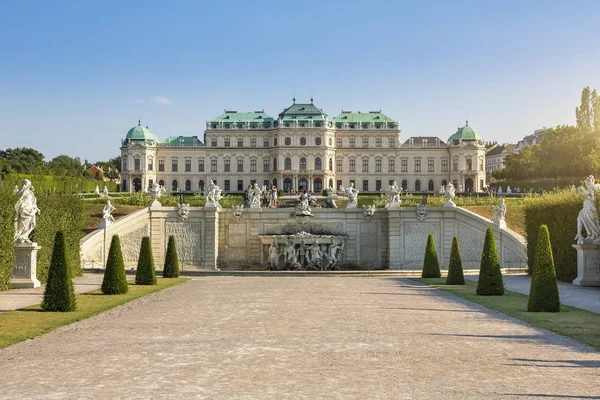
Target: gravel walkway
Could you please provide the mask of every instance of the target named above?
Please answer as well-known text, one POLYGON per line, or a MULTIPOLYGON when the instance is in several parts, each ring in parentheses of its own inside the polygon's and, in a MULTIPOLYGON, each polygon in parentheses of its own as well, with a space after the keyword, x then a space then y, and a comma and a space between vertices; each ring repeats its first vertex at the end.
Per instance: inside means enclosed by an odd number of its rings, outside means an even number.
POLYGON ((0 351, 0 399, 33 398, 56 399, 108 398, 297 399, 529 399, 552 398, 600 399, 600 353, 562 337, 454 298, 450 295, 403 279, 387 278, 323 278, 212 277, 200 278, 144 298, 95 317, 0 351))

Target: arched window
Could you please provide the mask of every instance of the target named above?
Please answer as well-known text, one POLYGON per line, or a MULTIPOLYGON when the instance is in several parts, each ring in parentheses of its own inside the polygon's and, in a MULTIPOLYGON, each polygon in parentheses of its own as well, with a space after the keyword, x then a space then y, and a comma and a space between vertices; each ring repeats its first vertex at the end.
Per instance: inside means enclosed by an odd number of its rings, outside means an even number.
POLYGON ((285 145, 289 145, 287 146, 291 145, 291 138, 287 137, 285 139, 285 145))
POLYGON ((445 186, 443 187, 447 186, 447 181, 445 180, 442 181, 442 186, 445 186))
POLYGON ((401 184, 403 190, 406 191, 408 190, 408 184, 406 180, 403 180, 401 184))
POLYGON ((420 180, 416 180, 415 183, 415 191, 417 191, 417 192, 421 191, 421 184, 420 180))
POLYGON ((186 180, 185 185, 185 191, 191 191, 191 182, 190 180, 186 180))
POLYGON ((290 178, 286 178, 284 179, 283 188, 285 192, 290 192, 292 188, 292 179, 290 178))
POLYGON ((321 139, 320 137, 316 137, 315 140, 315 145, 320 146, 321 144, 321 139))
POLYGON ((159 182, 159 186, 164 187, 164 180, 160 180, 159 182))
POLYGON ((177 180, 173 180, 172 183, 172 192, 176 192, 178 188, 178 184, 177 180))
POLYGON ((333 159, 331 158, 329 158, 329 171, 333 171, 333 159))
POLYGON ((306 170, 306 158, 302 157, 300 160, 300 170, 306 170))
POLYGON ((278 140, 277 138, 274 138, 274 146, 277 146, 278 140))
POLYGON ((314 192, 320 194, 321 191, 322 193, 323 187, 323 186, 321 178, 315 178, 314 183, 314 192))
POLYGON ((434 188, 434 182, 433 180, 429 180, 428 185, 428 191, 432 191, 436 190, 434 188))
POLYGON ((332 139, 330 136, 329 141, 329 146, 332 146, 332 142, 333 144, 332 139))
POLYGON ((291 160, 289 157, 285 159, 284 164, 284 169, 287 170, 291 170, 291 160))
POLYGON ((301 137, 300 140, 300 145, 306 145, 306 139, 305 137, 301 137))
POLYGON ((277 171, 277 158, 274 158, 273 163, 273 171, 277 171))
POLYGON ((315 159, 315 170, 319 171, 322 170, 322 164, 320 156, 315 159))
POLYGON ((333 188, 333 181, 330 177, 329 182, 329 187, 332 188, 333 188))
POLYGON ((199 191, 203 192, 204 190, 204 180, 200 180, 199 183, 199 191))

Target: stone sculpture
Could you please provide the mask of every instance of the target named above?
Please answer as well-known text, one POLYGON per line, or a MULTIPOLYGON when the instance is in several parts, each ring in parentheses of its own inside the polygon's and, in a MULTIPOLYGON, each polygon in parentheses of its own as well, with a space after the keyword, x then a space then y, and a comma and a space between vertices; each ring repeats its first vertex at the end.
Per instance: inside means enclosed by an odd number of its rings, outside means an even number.
POLYGON ((580 193, 584 195, 584 202, 582 210, 579 213, 577 220, 577 234, 574 240, 576 240, 578 244, 591 243, 596 243, 600 242, 600 225, 597 216, 597 211, 595 203, 595 198, 597 193, 600 189, 600 185, 595 184, 595 178, 591 175, 585 179, 584 183, 585 187, 579 187, 580 193), (583 236, 583 229, 585 229, 586 237, 583 236))
POLYGON ((512 190, 510 186, 507 186, 506 193, 507 194, 512 194, 512 190))
POLYGON ((505 219, 506 211, 506 206, 504 198, 501 198, 498 206, 496 206, 492 205, 492 206, 494 213, 492 222, 496 225, 502 228, 506 227, 505 219))
POLYGON ((261 190, 257 183, 255 183, 249 192, 250 202, 250 207, 253 208, 260 208, 260 202, 261 190), (251 193, 251 198, 250 196, 251 193))
POLYGON ((502 193, 502 188, 500 185, 497 190, 497 195, 500 196, 501 196, 503 192, 502 193))
POLYGON ((162 204, 157 200, 161 197, 162 193, 166 191, 163 186, 162 188, 158 183, 154 182, 149 191, 149 193, 153 201, 150 206, 159 206, 162 204))
POLYGON ((452 201, 455 196, 455 189, 453 184, 452 183, 448 183, 445 187, 445 189, 444 194, 447 200, 445 204, 444 203, 444 207, 452 207, 452 208, 456 207, 456 204, 452 201))
POLYGON ((279 254, 278 245, 277 241, 274 241, 271 245, 269 249, 269 265, 272 269, 276 269, 279 263, 279 254))
POLYGON ((304 198, 299 203, 296 207, 295 210, 295 216, 308 216, 310 217, 315 216, 314 215, 308 201, 308 199, 304 198))
POLYGON ((107 199, 108 199, 108 197, 109 193, 107 188, 108 187, 104 186, 103 193, 104 198, 107 199))
POLYGON ((103 215, 102 220, 100 224, 100 228, 106 228, 112 224, 115 220, 113 216, 111 214, 116 208, 111 204, 110 200, 106 200, 108 201, 103 209, 103 215))
POLYGON ((15 194, 20 197, 14 207, 15 211, 15 215, 14 219, 15 231, 14 238, 16 243, 32 243, 28 236, 36 226, 36 215, 40 213, 40 211, 37 206, 37 200, 34 194, 34 188, 29 180, 26 179, 22 181, 22 188, 15 194))
POLYGON ((439 193, 441 196, 445 196, 446 190, 446 188, 443 184, 440 189, 439 193))
POLYGON ((350 184, 348 188, 346 188, 346 194, 348 198, 347 208, 356 208, 359 191, 359 190, 354 187, 354 183, 350 181, 350 184))
POLYGON ((341 260, 344 244, 343 239, 337 239, 331 236, 314 235, 304 232, 293 235, 287 235, 278 237, 272 241, 269 241, 270 245, 268 249, 268 263, 270 268, 275 269, 286 268, 296 270, 308 270, 335 269, 341 260), (283 261, 280 265, 280 254, 283 254, 283 261), (280 251, 280 245, 282 245, 282 251, 280 251))
POLYGON ((96 185, 94 192, 95 195, 98 196, 100 195, 100 193, 98 185, 96 185))
POLYGON ((402 189, 398 186, 396 181, 394 180, 392 184, 388 186, 387 193, 386 191, 386 196, 388 200, 388 207, 400 207, 400 196, 402 192, 402 189))
POLYGON ((221 189, 211 180, 210 180, 205 194, 206 200, 206 206, 211 207, 220 207, 220 204, 218 202, 221 198, 221 189))
POLYGON ((239 205, 233 205, 232 208, 233 214, 237 221, 241 220, 243 213, 243 206, 239 205))
POLYGON ((180 221, 184 221, 188 219, 189 215, 189 204, 188 204, 181 202, 177 204, 177 210, 178 218, 180 221))
POLYGON ((371 221, 373 217, 376 210, 376 207, 373 205, 363 205, 363 214, 365 218, 367 221, 371 221))

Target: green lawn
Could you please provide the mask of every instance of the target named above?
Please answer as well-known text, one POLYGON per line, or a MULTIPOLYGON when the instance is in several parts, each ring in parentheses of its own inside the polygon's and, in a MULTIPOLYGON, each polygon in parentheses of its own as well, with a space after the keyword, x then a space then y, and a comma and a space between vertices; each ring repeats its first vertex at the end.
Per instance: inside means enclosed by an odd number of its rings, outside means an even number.
POLYGON ((104 295, 98 290, 77 295, 77 310, 73 312, 44 312, 39 305, 4 313, 0 313, 0 349, 25 340, 44 334, 64 325, 85 319, 144 296, 187 281, 187 278, 165 279, 159 278, 157 285, 145 286, 129 282, 129 292, 122 295, 104 295))
POLYGON ((417 282, 423 283, 465 299, 529 323, 536 327, 546 329, 588 345, 600 350, 600 314, 595 313, 561 304, 561 313, 541 313, 527 312, 528 296, 513 292, 506 291, 504 296, 478 296, 475 292, 477 283, 469 281, 464 285, 449 286, 445 284, 446 278, 412 279, 417 282))

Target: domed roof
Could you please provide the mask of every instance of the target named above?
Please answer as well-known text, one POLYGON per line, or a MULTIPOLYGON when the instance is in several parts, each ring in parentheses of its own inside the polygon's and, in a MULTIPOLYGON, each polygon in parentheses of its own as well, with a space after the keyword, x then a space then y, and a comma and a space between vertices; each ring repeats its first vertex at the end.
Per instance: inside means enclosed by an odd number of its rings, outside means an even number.
POLYGON ((468 125, 468 121, 466 121, 466 126, 458 128, 457 132, 448 138, 448 143, 451 144, 453 140, 472 141, 477 141, 481 140, 481 139, 477 131, 468 125))
POLYGON ((126 140, 128 139, 132 141, 152 141, 157 143, 159 142, 157 136, 146 127, 141 126, 141 121, 138 121, 138 125, 134 127, 129 130, 126 136, 126 140))

